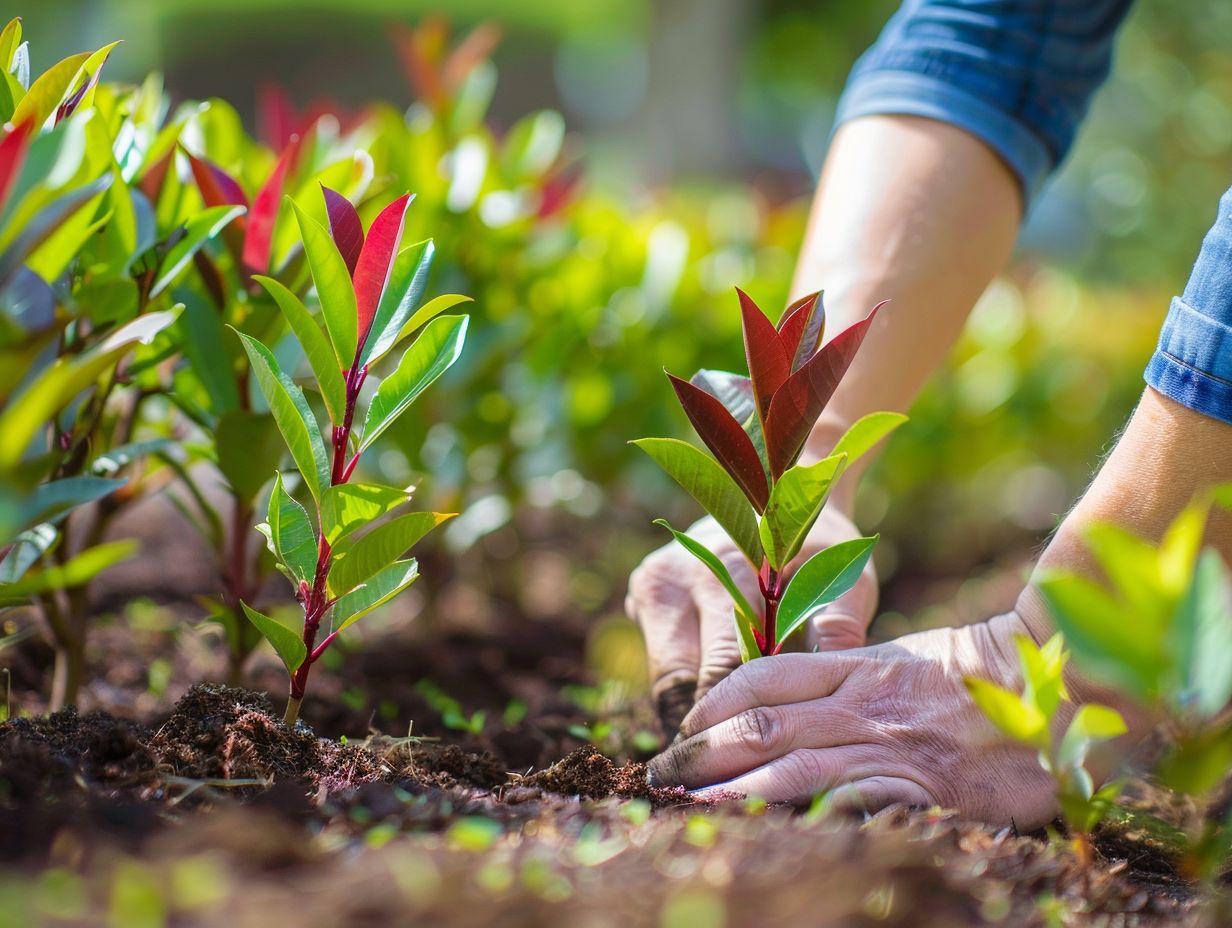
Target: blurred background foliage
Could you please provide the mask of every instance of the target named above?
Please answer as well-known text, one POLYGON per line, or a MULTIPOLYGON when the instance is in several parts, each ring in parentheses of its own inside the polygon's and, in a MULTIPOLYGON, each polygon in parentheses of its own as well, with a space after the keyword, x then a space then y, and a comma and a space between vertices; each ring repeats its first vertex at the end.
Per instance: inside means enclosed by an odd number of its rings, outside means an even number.
MULTIPOLYGON (((438 237, 437 291, 474 294, 476 322, 466 356, 406 435, 379 459, 390 481, 425 471, 434 493, 468 507, 449 534, 454 550, 474 546, 507 567, 509 591, 532 614, 617 608, 626 572, 658 537, 644 525, 650 513, 690 514, 672 488, 623 443, 631 437, 686 432, 659 371, 739 364, 738 320, 730 287, 739 283, 765 306, 783 305, 812 187, 847 70, 897 5, 889 0, 837 4, 781 0, 452 0, 447 6, 414 0, 4 0, 3 13, 24 16, 37 72, 68 53, 125 38, 107 69, 111 80, 138 80, 148 70, 162 71, 174 102, 211 96, 228 99, 251 132, 259 126, 258 88, 274 81, 302 108, 325 97, 343 114, 378 99, 393 105, 379 117, 415 126, 424 113, 397 53, 392 23, 412 23, 437 10, 463 29, 487 20, 501 27, 486 123, 498 138, 528 112, 559 110, 569 131, 561 150, 581 180, 557 215, 529 219, 516 210, 517 181, 493 187, 484 130, 435 128, 429 147, 393 153, 387 165, 430 205, 422 232, 438 237), (561 564, 559 532, 579 521, 605 530, 561 564), (444 177, 425 152, 450 161, 444 177), (467 158, 477 180, 466 190, 467 158)), ((1172 293, 1179 290, 1232 171, 1232 4, 1141 0, 1123 32, 1114 76, 1098 97, 1077 149, 1032 212, 1013 266, 982 300, 949 366, 935 380, 861 492, 864 528, 884 533, 879 553, 890 608, 928 625, 1001 606, 1025 558, 1079 492, 1141 391, 1141 375, 1172 293)), ((885 631, 907 628, 907 618, 890 615, 885 631)))

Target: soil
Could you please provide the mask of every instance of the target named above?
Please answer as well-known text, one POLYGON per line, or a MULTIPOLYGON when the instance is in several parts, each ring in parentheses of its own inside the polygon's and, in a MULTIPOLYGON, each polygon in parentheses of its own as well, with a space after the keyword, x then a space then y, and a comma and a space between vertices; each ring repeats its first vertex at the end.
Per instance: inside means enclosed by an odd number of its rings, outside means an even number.
MULTIPOLYGON (((1232 924, 1232 908, 1189 882, 1167 836, 1168 827, 1193 827, 1201 814, 1145 780, 1133 781, 1127 815, 1100 828, 1089 861, 1056 832, 1021 835, 939 812, 892 810, 870 817, 805 812, 736 800, 704 805, 680 790, 651 787, 644 776, 651 709, 644 699, 586 703, 571 686, 596 697, 582 630, 510 616, 496 632, 455 632, 413 641, 397 635, 373 640, 315 676, 299 727, 282 725, 279 700, 247 689, 205 683, 158 698, 146 691, 148 661, 173 652, 177 679, 211 674, 182 655, 199 653, 199 643, 164 631, 135 640, 119 626, 96 634, 96 664, 106 670, 87 698, 115 710, 31 715, 0 724, 0 928, 46 925, 301 926, 453 925, 732 928, 736 926, 905 926, 1005 925, 1212 926, 1232 924), (460 699, 465 716, 486 712, 485 724, 462 732, 418 684, 423 678, 460 699), (614 730, 595 745, 585 739, 601 722, 614 730), (516 700, 525 716, 506 712, 516 700)), ((14 706, 34 711, 48 660, 35 638, 4 655, 14 674, 14 706)), ((277 694, 283 683, 273 666, 260 665, 252 679, 277 694)))

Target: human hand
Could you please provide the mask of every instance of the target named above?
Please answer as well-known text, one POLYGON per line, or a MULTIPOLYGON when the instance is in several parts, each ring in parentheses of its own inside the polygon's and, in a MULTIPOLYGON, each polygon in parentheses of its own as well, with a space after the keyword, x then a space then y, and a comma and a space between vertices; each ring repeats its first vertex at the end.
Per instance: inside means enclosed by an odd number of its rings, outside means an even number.
MULTIPOLYGON (((874 811, 898 803, 915 806, 942 806, 985 821, 1033 827, 1051 819, 1056 811, 1053 782, 1039 765, 1034 750, 1001 741, 965 691, 963 676, 979 676, 1011 688, 1022 687, 1012 640, 1026 628, 1015 612, 982 624, 917 633, 888 644, 837 653, 789 654, 752 661, 721 681, 683 720, 678 741, 649 765, 653 783, 683 785, 703 795, 733 793, 758 796, 768 801, 802 802, 831 789, 838 803, 874 811)), ((1058 726, 1067 725, 1074 708, 1066 704, 1058 714, 1058 726)))
MULTIPOLYGON (((710 572, 674 542, 649 555, 631 575, 625 610, 641 627, 646 641, 654 703, 665 732, 670 739, 693 704, 741 663, 730 596, 710 572)), ((807 623, 807 646, 821 651, 862 646, 877 603, 877 581, 871 560, 854 588, 807 623)), ((739 550, 713 520, 706 517, 687 531, 719 556, 751 603, 761 602, 755 573, 739 550)), ((825 508, 789 572, 819 550, 861 535, 848 517, 833 506, 825 508)))

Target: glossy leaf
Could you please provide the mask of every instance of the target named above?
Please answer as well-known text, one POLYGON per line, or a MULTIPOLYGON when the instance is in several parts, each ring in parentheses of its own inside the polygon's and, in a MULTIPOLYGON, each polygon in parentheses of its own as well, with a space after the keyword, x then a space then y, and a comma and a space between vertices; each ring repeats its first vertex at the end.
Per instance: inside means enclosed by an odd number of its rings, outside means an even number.
POLYGON ((33 131, 33 122, 27 122, 15 126, 12 130, 8 131, 0 141, 0 207, 4 206, 8 195, 24 163, 33 131))
POLYGON ((103 478, 99 476, 78 476, 51 481, 33 488, 22 501, 20 522, 23 528, 47 522, 54 523, 76 507, 98 500, 123 487, 128 481, 103 478))
POLYGON ((364 585, 340 597, 330 611, 330 624, 333 630, 340 632, 393 598, 412 584, 419 576, 417 563, 414 558, 395 562, 395 563, 373 575, 364 585))
POLYGON ((309 265, 321 305, 326 326, 340 369, 349 370, 356 356, 357 332, 357 317, 356 298, 347 266, 329 234, 292 200, 309 265))
POLYGON ((379 213, 368 230, 353 276, 358 325, 357 341, 362 351, 366 342, 387 284, 391 276, 401 241, 407 210, 412 197, 405 193, 379 213))
POLYGON ((281 474, 277 474, 269 502, 267 517, 273 552, 297 580, 312 582, 317 566, 318 544, 315 532, 304 508, 285 490, 281 474))
POLYGON ((262 285, 276 301, 283 315, 300 344, 312 370, 332 422, 340 426, 344 420, 346 404, 346 388, 344 378, 327 336, 297 296, 276 280, 258 275, 253 278, 262 285))
POLYGON ((102 477, 110 477, 129 465, 142 458, 160 452, 169 452, 177 445, 172 439, 148 439, 143 441, 132 442, 111 448, 96 457, 90 462, 88 469, 92 474, 102 477))
POLYGON ((36 129, 42 128, 61 102, 82 65, 91 57, 91 53, 84 52, 67 57, 60 61, 38 77, 18 104, 10 121, 16 126, 30 121, 36 129))
POLYGON ((270 644, 283 662, 289 674, 294 674, 307 658, 307 650, 301 631, 277 619, 263 614, 254 610, 245 603, 240 603, 247 618, 270 644))
POLYGON ((742 327, 745 351, 759 417, 764 421, 775 393, 786 381, 791 372, 791 359, 775 327, 755 303, 741 290, 737 288, 742 316, 742 327))
POLYGON ((718 399, 737 422, 744 424, 757 415, 751 378, 742 375, 724 371, 703 369, 694 374, 690 382, 718 399))
POLYGON ((816 522, 832 487, 846 469, 847 459, 844 455, 835 455, 808 466, 797 466, 787 471, 773 487, 767 506, 758 527, 761 544, 773 568, 782 569, 798 554, 808 533, 816 522))
POLYGON ((807 438, 853 359, 877 311, 875 307, 867 318, 850 327, 825 346, 788 379, 774 397, 765 424, 765 437, 771 472, 776 479, 797 460, 807 438))
POLYGON ((361 220, 353 204, 345 196, 330 188, 322 185, 322 191, 325 201, 330 233, 347 267, 349 273, 353 276, 364 244, 364 233, 361 220))
MULTIPOLYGON (((434 255, 434 246, 431 239, 408 246, 399 253, 392 266, 388 283, 382 295, 370 334, 361 351, 361 363, 368 363, 384 354, 394 343, 408 323, 425 290, 434 255)), ((433 315, 466 299, 449 297, 433 307, 433 315)), ((414 312, 420 319, 419 326, 433 317, 414 312)))
POLYGON ((329 487, 331 476, 331 463, 325 449, 318 423, 301 390, 281 369, 271 351, 259 342, 237 330, 250 361, 253 374, 298 468, 313 497, 319 501, 324 488, 329 487))
POLYGON ((437 316, 460 304, 474 302, 472 297, 456 294, 445 294, 434 298, 419 308, 403 325, 392 341, 387 341, 383 336, 373 346, 373 353, 368 360, 368 364, 374 364, 392 348, 415 333, 420 328, 437 316))
POLYGON ((298 145, 292 143, 284 149, 268 179, 254 198, 247 226, 243 252, 243 262, 250 271, 264 273, 269 271, 274 227, 282 204, 283 192, 287 174, 298 153, 298 145))
POLYGON ((1176 628, 1178 669, 1185 702, 1191 702, 1202 717, 1211 718, 1224 711, 1232 697, 1232 601, 1228 572, 1219 554, 1214 549, 1205 549, 1199 557, 1189 592, 1176 614, 1176 628))
POLYGON ((184 299, 184 308, 173 331, 173 337, 186 363, 187 373, 198 382, 208 397, 210 405, 209 411, 215 416, 223 416, 239 407, 240 400, 233 361, 227 349, 227 333, 219 313, 196 288, 186 287, 175 292, 184 299))
POLYGON ((702 544, 684 533, 676 530, 665 520, 660 519, 653 522, 668 529, 676 540, 692 555, 708 568, 733 599, 734 616, 741 645, 742 657, 746 661, 760 655, 761 649, 755 630, 759 624, 757 614, 731 576, 727 568, 717 556, 702 544), (753 647, 749 648, 750 639, 753 647))
POLYGON ((780 602, 777 618, 776 643, 782 643, 819 608, 836 600, 854 587, 870 557, 879 535, 839 543, 820 552, 804 563, 792 578, 780 602))
POLYGON ((426 512, 415 512, 398 517, 382 524, 360 537, 351 536, 338 544, 333 553, 333 560, 328 579, 328 586, 333 596, 348 592, 402 556, 416 543, 436 527, 451 518, 453 514, 426 512))
POLYGON ((788 307, 779 323, 778 330, 784 346, 791 358, 791 372, 798 371, 808 359, 814 355, 824 336, 825 313, 821 293, 817 292, 803 297, 788 307))
POLYGON ((468 320, 467 316, 441 316, 429 323, 420 335, 405 352, 396 370, 380 384, 367 412, 359 448, 361 452, 370 446, 413 402, 421 393, 447 370, 459 358, 465 339, 468 320))
POLYGON ((121 43, 116 41, 90 54, 66 89, 71 92, 55 111, 55 121, 58 122, 68 117, 79 108, 89 108, 93 103, 96 88, 101 77, 102 70, 111 52, 121 43))
POLYGON ((760 458, 749 436, 718 399, 700 388, 669 374, 668 375, 683 408, 698 434, 719 462, 732 477, 759 513, 763 511, 768 500, 769 490, 760 458))
POLYGON ((15 583, 48 552, 60 538, 60 534, 52 524, 46 522, 34 526, 18 535, 13 541, 11 546, 0 562, 0 585, 15 583))
POLYGON ((830 453, 831 456, 846 453, 849 464, 860 458, 901 425, 906 422, 908 417, 900 413, 888 412, 874 412, 860 418, 849 428, 830 453))
POLYGON ((42 209, 24 225, 19 233, 0 256, 0 284, 6 282, 31 255, 45 243, 67 222, 81 210, 85 209, 108 189, 113 179, 112 174, 105 174, 89 184, 72 190, 58 197, 42 209))
POLYGON ((1122 716, 1115 709, 1096 703, 1087 703, 1079 707, 1063 737, 1057 753, 1058 764, 1062 767, 1076 768, 1084 765, 1090 748, 1096 744, 1116 738, 1127 733, 1128 729, 1122 716))
POLYGON ((675 439, 642 439, 632 443, 640 448, 701 504, 756 568, 760 567, 763 555, 756 519, 746 498, 727 472, 710 457, 692 445, 675 439))
POLYGON ((412 500, 412 490, 408 488, 398 488, 374 484, 349 483, 332 486, 326 490, 321 501, 321 516, 325 537, 330 544, 334 545, 351 533, 370 524, 375 520, 391 512, 412 500))

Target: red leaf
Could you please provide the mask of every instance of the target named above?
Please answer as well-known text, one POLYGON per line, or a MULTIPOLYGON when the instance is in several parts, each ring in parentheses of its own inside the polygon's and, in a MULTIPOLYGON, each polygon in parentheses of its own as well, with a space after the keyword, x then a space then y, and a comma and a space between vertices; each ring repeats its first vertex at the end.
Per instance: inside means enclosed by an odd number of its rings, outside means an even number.
POLYGON ((142 191, 154 206, 157 206, 158 202, 168 170, 174 158, 175 149, 171 148, 164 156, 150 166, 141 177, 139 183, 142 191))
POLYGON ((764 421, 775 393, 787 379, 790 373, 790 358, 779 334, 767 317, 743 291, 737 288, 741 309, 745 351, 756 398, 759 417, 764 421))
POLYGON ((0 207, 2 207, 22 168, 34 128, 32 120, 27 120, 7 133, 0 141, 0 207))
POLYGON ((244 263, 252 272, 265 273, 269 267, 274 226, 282 200, 282 194, 286 176, 297 155, 299 146, 298 137, 293 137, 278 160, 270 176, 255 198, 250 212, 243 254, 244 263))
POLYGON ((764 470, 752 441, 719 400, 704 390, 669 373, 668 377, 688 418, 703 441, 726 471, 730 474, 759 513, 764 510, 768 500, 769 491, 764 470))
POLYGON ((384 209, 373 222, 364 241, 353 275, 358 315, 358 350, 362 350, 396 257, 402 237, 405 215, 411 198, 409 194, 404 194, 384 209))
POLYGON ((766 447, 772 474, 776 479, 796 462, 808 436, 848 368, 883 302, 875 307, 865 319, 850 326, 805 363, 800 370, 792 374, 774 397, 765 426, 766 447))
POLYGON ((427 103, 432 110, 439 111, 447 104, 448 98, 439 67, 439 45, 445 40, 440 32, 444 25, 429 19, 417 31, 397 22, 393 26, 393 42, 407 78, 419 99, 427 103))
POLYGON ((358 260, 364 243, 364 235, 361 221, 355 208, 350 201, 339 193, 322 185, 331 234, 348 268, 349 273, 354 277, 358 260))
POLYGON ((258 90, 257 106, 259 132, 266 144, 273 148, 281 150, 289 144, 297 131, 299 116, 284 89, 279 85, 272 83, 264 83, 258 90))
MULTIPOLYGON (((238 182, 216 165, 203 158, 199 158, 186 151, 194 177, 203 199, 208 207, 227 205, 239 205, 248 206, 248 200, 238 182)), ((242 221, 245 217, 239 217, 232 225, 242 221)))
POLYGON ((816 351, 824 335, 825 313, 820 291, 800 299, 789 306, 780 321, 778 329, 786 350, 792 359, 792 372, 797 371, 816 351))

